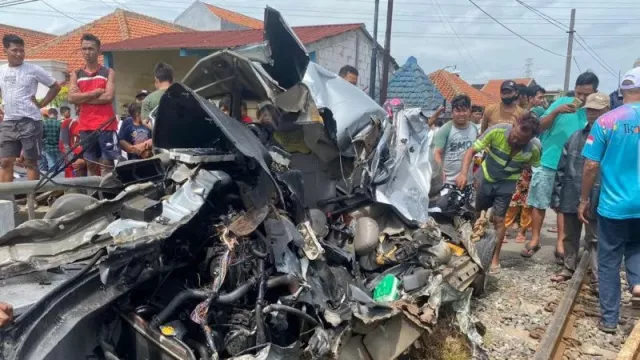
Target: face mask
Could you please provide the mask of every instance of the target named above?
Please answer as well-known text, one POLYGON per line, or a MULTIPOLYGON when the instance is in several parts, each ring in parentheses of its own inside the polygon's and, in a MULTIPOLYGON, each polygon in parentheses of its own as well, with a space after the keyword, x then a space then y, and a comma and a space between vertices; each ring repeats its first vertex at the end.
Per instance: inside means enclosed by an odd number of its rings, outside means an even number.
POLYGON ((506 105, 510 105, 515 102, 518 98, 518 96, 513 96, 515 97, 507 98, 502 98, 502 102, 506 105))

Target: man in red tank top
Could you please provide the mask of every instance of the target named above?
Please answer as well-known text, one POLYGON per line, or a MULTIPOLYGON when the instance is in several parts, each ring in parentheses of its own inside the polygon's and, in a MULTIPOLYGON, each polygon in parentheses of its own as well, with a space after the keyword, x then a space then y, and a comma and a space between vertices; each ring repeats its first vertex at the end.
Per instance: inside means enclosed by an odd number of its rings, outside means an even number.
POLYGON ((115 90, 115 70, 103 67, 98 61, 100 53, 100 41, 94 34, 84 34, 81 39, 81 50, 85 63, 84 67, 73 72, 70 77, 69 102, 81 106, 78 121, 78 127, 80 138, 84 148, 84 157, 87 163, 87 168, 89 175, 105 175, 113 169, 114 161, 120 154, 117 136, 117 122, 113 105, 115 90), (102 130, 98 136, 89 141, 88 137, 97 130, 102 130))

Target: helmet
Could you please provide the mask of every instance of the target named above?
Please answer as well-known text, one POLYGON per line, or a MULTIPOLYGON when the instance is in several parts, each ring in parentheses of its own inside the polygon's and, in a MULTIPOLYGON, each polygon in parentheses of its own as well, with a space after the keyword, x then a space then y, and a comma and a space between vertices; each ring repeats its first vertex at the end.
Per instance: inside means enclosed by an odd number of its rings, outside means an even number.
POLYGON ((394 113, 395 113, 403 109, 404 109, 404 104, 401 99, 395 98, 394 99, 388 100, 385 102, 383 106, 387 113, 390 118, 393 118, 394 113))

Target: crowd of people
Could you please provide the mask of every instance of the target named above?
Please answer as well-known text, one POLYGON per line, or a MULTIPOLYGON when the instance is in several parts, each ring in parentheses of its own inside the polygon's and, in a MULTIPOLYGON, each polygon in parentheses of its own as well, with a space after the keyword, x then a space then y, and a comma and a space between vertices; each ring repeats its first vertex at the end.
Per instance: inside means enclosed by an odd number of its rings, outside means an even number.
MULTIPOLYGON (((562 269, 550 279, 555 282, 569 281, 576 269, 582 231, 585 230, 585 248, 591 251, 592 290, 599 295, 602 315, 599 327, 603 332, 616 332, 619 316, 621 292, 620 266, 624 258, 629 288, 633 297, 640 298, 640 243, 633 235, 633 228, 640 224, 640 82, 640 60, 622 79, 617 89, 609 95, 598 91, 599 79, 592 71, 579 74, 573 91, 545 106, 545 89, 537 85, 527 87, 508 80, 501 84, 501 102, 487 107, 481 116, 467 95, 459 95, 451 100, 452 120, 438 128, 433 140, 434 160, 446 183, 455 184, 458 188, 475 193, 475 206, 478 213, 490 209, 498 240, 491 266, 492 274, 500 271, 500 253, 508 227, 519 227, 514 241, 524 244, 521 255, 528 259, 541 249, 541 233, 547 209, 553 209, 557 217, 555 257, 562 269), (477 172, 472 168, 474 159, 481 159, 477 172), (527 233, 530 229, 532 238, 527 243, 527 233)), ((428 121, 432 127, 442 112, 442 107, 428 121)))
POLYGON ((71 106, 61 106, 57 109, 49 106, 59 93, 61 86, 53 77, 39 66, 25 62, 24 40, 16 35, 6 34, 2 41, 8 64, 0 66, 0 93, 3 101, 0 110, 0 182, 11 182, 14 178, 14 165, 18 163, 26 168, 28 180, 38 180, 41 172, 49 174, 63 172, 65 177, 72 177, 92 175, 104 175, 111 171, 116 161, 146 158, 151 156, 152 126, 150 122, 150 114, 157 106, 163 93, 173 83, 173 69, 169 64, 158 63, 154 70, 156 91, 149 93, 146 89, 137 94, 135 102, 124 106, 124 114, 117 116, 113 107, 115 92, 115 71, 99 64, 101 39, 91 34, 83 35, 80 42, 81 53, 85 63, 83 67, 70 73, 68 84, 69 90, 67 102, 75 107, 77 118, 72 117, 71 106), (42 100, 35 99, 39 83, 50 88, 42 100))
MULTIPOLYGON (((473 104, 469 96, 461 93, 451 100, 451 121, 439 125, 438 120, 446 109, 440 107, 427 121, 436 130, 433 140, 433 158, 446 183, 472 195, 478 213, 490 209, 498 237, 490 272, 500 271, 500 254, 509 227, 519 227, 514 241, 524 244, 521 255, 528 258, 539 252, 542 227, 548 209, 553 209, 557 216, 557 236, 555 256, 562 269, 550 280, 565 281, 571 278, 576 268, 581 234, 585 226, 585 242, 592 255, 593 289, 599 293, 602 310, 601 330, 616 332, 620 303, 620 266, 624 257, 631 293, 640 298, 640 242, 633 239, 632 230, 640 221, 640 62, 623 77, 618 89, 608 95, 598 92, 599 79, 593 72, 579 74, 572 93, 546 104, 545 89, 538 85, 524 86, 509 80, 502 82, 500 90, 501 101, 485 108, 473 104), (532 238, 526 242, 529 230, 532 238)), ((173 70, 169 64, 160 63, 154 68, 155 92, 139 91, 133 103, 123 105, 123 116, 116 115, 113 106, 115 91, 115 71, 99 63, 100 39, 90 33, 81 37, 80 46, 85 65, 70 74, 68 102, 76 107, 77 118, 72 118, 72 109, 66 105, 57 109, 48 107, 61 89, 60 84, 39 66, 25 62, 24 40, 15 35, 4 35, 3 44, 8 63, 0 67, 0 89, 3 105, 0 111, 0 182, 13 182, 14 163, 19 162, 26 167, 28 180, 37 180, 41 172, 61 170, 68 177, 107 174, 119 159, 142 159, 152 156, 152 111, 157 107, 164 92, 173 83, 173 70), (35 99, 38 83, 50 88, 42 100, 35 99)), ((351 66, 344 66, 339 73, 342 78, 356 86, 359 72, 351 66)), ((0 326, 11 320, 12 308, 0 302, 0 326)), ((224 98, 219 103, 220 109, 229 115, 232 105, 230 99, 224 98)), ((254 122, 247 114, 247 105, 243 101, 241 122, 254 122)), ((258 121, 269 121, 270 113, 261 108, 258 112, 258 121)))

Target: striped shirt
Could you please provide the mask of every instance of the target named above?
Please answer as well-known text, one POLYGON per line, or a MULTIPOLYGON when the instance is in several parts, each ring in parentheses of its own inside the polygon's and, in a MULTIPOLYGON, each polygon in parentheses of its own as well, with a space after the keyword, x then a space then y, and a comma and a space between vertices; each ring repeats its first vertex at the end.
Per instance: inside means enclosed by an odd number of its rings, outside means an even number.
POLYGON ((534 138, 520 151, 509 159, 512 149, 508 142, 509 134, 513 126, 509 124, 499 124, 488 128, 485 132, 473 145, 474 150, 478 152, 484 150, 488 153, 482 164, 482 169, 484 177, 487 181, 494 183, 502 180, 510 180, 517 181, 523 169, 528 165, 536 167, 540 165, 541 151, 541 146, 539 140, 534 138))
MULTIPOLYGON (((99 129, 106 121, 115 116, 115 112, 112 104, 91 104, 85 103, 80 106, 78 122, 79 122, 79 131, 93 131, 99 129)), ((101 66, 96 72, 90 73, 85 69, 80 69, 76 71, 78 87, 81 93, 87 93, 100 88, 105 90, 109 74, 109 69, 101 66)), ((103 130, 117 131, 118 122, 114 120, 103 130)))
POLYGON ((21 66, 11 67, 7 64, 0 66, 0 91, 4 106, 4 120, 19 120, 23 118, 29 118, 35 120, 42 120, 40 109, 37 106, 33 101, 36 95, 39 83, 49 87, 55 84, 55 78, 39 66, 24 62, 21 66))

